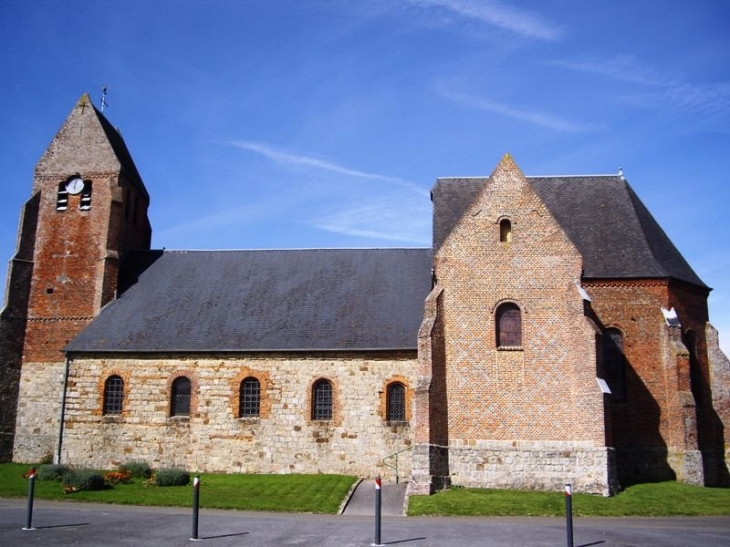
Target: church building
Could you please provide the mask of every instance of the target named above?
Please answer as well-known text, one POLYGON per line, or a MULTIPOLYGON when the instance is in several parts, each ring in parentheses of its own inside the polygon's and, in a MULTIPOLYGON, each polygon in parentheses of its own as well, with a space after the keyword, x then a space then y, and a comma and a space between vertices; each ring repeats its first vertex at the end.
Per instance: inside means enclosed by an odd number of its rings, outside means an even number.
POLYGON ((21 212, 16 251, 9 266, 4 307, 0 315, 0 461, 35 462, 46 460, 106 470, 129 460, 146 460, 152 467, 181 467, 191 471, 241 473, 339 473, 406 481, 411 494, 428 494, 451 485, 555 490, 570 481, 576 491, 608 495, 634 483, 669 479, 699 485, 729 486, 730 363, 721 350, 706 306, 710 288, 698 277, 621 175, 527 177, 507 154, 488 177, 438 178, 433 188, 433 242, 430 248, 191 251, 151 250, 150 195, 119 132, 84 94, 36 165, 31 195, 21 212))

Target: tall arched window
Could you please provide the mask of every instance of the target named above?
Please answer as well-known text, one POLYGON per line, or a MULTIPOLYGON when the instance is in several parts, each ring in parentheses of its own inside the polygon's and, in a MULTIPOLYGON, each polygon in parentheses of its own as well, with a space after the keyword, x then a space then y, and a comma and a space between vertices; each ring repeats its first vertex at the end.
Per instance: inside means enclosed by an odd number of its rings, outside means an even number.
POLYGON ((104 386, 103 404, 102 415, 118 415, 122 413, 123 405, 124 383, 122 378, 117 375, 112 375, 106 379, 104 386))
POLYGON ((319 380, 313 385, 312 392, 312 401, 311 416, 312 420, 331 420, 333 415, 333 395, 332 384, 327 380, 319 380))
POLYGON ((622 332, 616 328, 609 328, 604 331, 603 340, 603 362, 605 378, 615 400, 622 401, 626 398, 625 362, 623 336, 622 332))
POLYGON ((91 209, 92 189, 92 181, 84 181, 83 189, 80 194, 80 201, 79 208, 83 211, 87 211, 91 209))
POLYGON ((511 222, 509 219, 502 219, 500 222, 500 242, 507 243, 511 242, 512 237, 512 233, 511 222))
POLYGON ((66 211, 68 207, 68 192, 66 188, 66 184, 67 183, 63 182, 59 184, 58 188, 56 206, 56 210, 61 211, 66 211))
POLYGON ((496 343, 498 348, 517 348, 522 347, 522 336, 521 313, 520 307, 513 303, 504 303, 498 307, 496 314, 496 343))
POLYGON ((188 416, 190 413, 191 389, 191 382, 186 376, 180 376, 173 381, 171 391, 170 414, 172 416, 188 416))
POLYGON ((393 382, 387 386, 386 397, 386 406, 387 404, 386 417, 386 421, 406 421, 406 390, 404 385, 399 382, 393 382))
POLYGON ((250 417, 260 417, 260 383, 258 379, 253 377, 247 377, 240 383, 239 400, 239 417, 243 418, 250 417))

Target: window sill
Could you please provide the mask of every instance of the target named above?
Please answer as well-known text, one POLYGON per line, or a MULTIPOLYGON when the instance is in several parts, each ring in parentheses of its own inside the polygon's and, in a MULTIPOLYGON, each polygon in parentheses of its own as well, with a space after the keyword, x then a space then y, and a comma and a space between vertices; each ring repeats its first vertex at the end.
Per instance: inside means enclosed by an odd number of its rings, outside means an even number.
POLYGON ((497 347, 497 351, 524 351, 522 346, 499 346, 501 347, 497 347))

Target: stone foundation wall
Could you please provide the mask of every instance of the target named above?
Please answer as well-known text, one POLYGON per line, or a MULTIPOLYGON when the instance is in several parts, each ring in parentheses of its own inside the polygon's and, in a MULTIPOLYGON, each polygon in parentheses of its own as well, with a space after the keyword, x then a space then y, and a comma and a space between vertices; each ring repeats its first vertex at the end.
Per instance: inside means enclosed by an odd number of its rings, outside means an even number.
POLYGON ((452 484, 467 487, 539 490, 562 490, 566 483, 571 483, 575 492, 598 494, 606 496, 616 493, 615 465, 613 449, 609 448, 594 447, 586 443, 545 441, 533 442, 511 442, 479 440, 467 443, 453 443, 449 448, 449 460, 452 484))
POLYGON ((64 363, 24 363, 21 374, 14 446, 13 461, 18 462, 36 463, 53 456, 55 453, 58 436, 64 369, 64 363))
MULTIPOLYGON (((394 471, 383 465, 382 458, 412 446, 411 421, 392 423, 385 420, 385 396, 387 384, 395 380, 406 385, 407 416, 410 420, 415 380, 415 352, 384 355, 306 356, 292 354, 192 359, 173 357, 149 359, 76 359, 71 362, 62 455, 62 463, 106 469, 132 459, 143 459, 154 467, 178 466, 193 471, 259 473, 343 473, 367 477, 380 474, 387 480, 394 479, 394 471), (261 415, 257 418, 237 418, 239 383, 250 375, 261 381, 261 415), (311 420, 311 392, 314 382, 324 378, 332 383, 334 400, 332 421, 311 420), (190 416, 170 416, 170 388, 173 378, 186 375, 192 383, 190 416), (113 374, 124 379, 123 412, 119 415, 102 415, 104 381, 113 374)), ((47 423, 46 416, 56 418, 58 409, 34 410, 41 395, 38 381, 34 392, 24 391, 21 423, 33 425, 42 432, 16 445, 16 459, 33 460, 46 451, 50 433, 57 434, 57 421, 47 423)), ((411 452, 405 451, 397 458, 401 478, 411 474, 411 452)), ((49 374, 45 384, 53 383, 49 374)))

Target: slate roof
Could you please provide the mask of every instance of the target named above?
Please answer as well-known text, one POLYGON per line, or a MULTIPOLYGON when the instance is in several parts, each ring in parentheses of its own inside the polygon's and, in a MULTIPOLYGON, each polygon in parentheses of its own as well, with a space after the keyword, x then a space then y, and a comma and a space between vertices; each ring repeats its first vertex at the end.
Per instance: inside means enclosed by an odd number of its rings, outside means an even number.
POLYGON ((126 272, 125 283, 131 287, 101 311, 100 315, 64 348, 70 352, 154 352, 392 350, 415 350, 425 299, 431 287, 431 249, 323 249, 318 250, 222 251, 153 251, 132 253, 125 265, 144 272, 126 272))
POLYGON ((93 104, 89 98, 88 103, 93 109, 97 116, 107 138, 114 152, 120 163, 122 172, 130 183, 144 196, 149 200, 149 195, 125 142, 118 129, 111 124, 106 118, 93 104))
MULTIPOLYGON (((584 278, 672 278, 704 288, 708 288, 689 265, 626 181, 621 176, 525 177, 584 257, 584 278)), ((449 178, 438 180, 432 192, 434 203, 434 250, 438 249, 474 199, 487 178, 449 178)))

